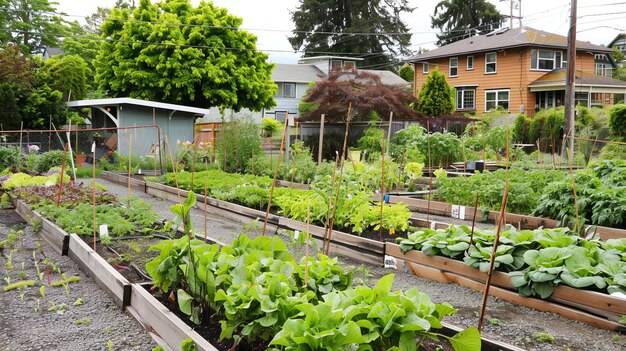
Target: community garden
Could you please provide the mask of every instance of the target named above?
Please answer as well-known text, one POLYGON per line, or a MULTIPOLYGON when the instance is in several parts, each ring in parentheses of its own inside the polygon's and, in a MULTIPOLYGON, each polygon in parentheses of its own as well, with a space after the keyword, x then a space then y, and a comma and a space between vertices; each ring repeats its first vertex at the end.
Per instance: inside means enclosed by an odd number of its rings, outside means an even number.
MULTIPOLYGON (((377 128, 376 120, 359 138, 345 138, 332 159, 315 162, 310 140, 298 140, 275 154, 263 153, 264 138, 285 139, 286 128, 264 122, 262 133, 257 125, 243 121, 228 121, 214 146, 183 140, 171 151, 163 147, 157 158, 114 154, 96 164, 69 171, 71 153, 60 151, 38 152, 30 147, 0 147, 2 207, 14 207, 61 253, 70 256, 95 275, 106 272, 121 290, 110 292, 120 304, 140 313, 148 303, 163 304, 190 326, 179 330, 165 345, 176 349, 263 350, 352 350, 481 349, 481 336, 488 299, 484 298, 476 326, 461 331, 446 324, 445 319, 457 312, 452 301, 436 303, 416 288, 392 290, 394 274, 387 274, 368 284, 337 259, 338 255, 446 283, 452 282, 513 303, 555 313, 605 329, 623 333, 626 313, 626 167, 623 122, 626 110, 621 104, 608 111, 582 110, 574 154, 559 155, 564 139, 554 127, 561 124, 559 109, 544 111, 531 120, 521 116, 510 123, 490 114, 467 125, 462 135, 430 131, 416 124, 391 135, 377 128), (226 243, 211 237, 211 212, 252 223, 226 243), (447 223, 431 221, 432 210, 456 205, 474 216, 457 215, 447 223), (175 201, 166 217, 136 196, 137 192, 175 201), (103 179, 126 186, 128 195, 120 198, 98 183, 103 179), (495 170, 469 172, 469 162, 491 163, 495 170), (497 213, 492 229, 476 229, 477 222, 490 220, 490 211, 497 213), (80 261, 84 255, 97 255, 104 269, 80 261), (191 213, 198 210, 204 215, 204 230, 194 224, 191 213), (532 227, 536 218, 554 225, 532 227), (535 152, 524 151, 520 145, 534 145, 535 152), (512 217, 523 219, 514 227, 512 217), (144 177, 140 170, 157 174, 144 177)), ((34 289, 41 282, 9 278, 5 290, 34 289)), ((482 337, 482 349, 517 349, 482 337)), ((9 252, 19 239, 14 236, 0 238, 2 253, 9 252)), ((606 342, 609 348, 622 342, 618 333, 615 340, 606 342)), ((518 340, 516 345, 533 345, 529 340, 518 340)))

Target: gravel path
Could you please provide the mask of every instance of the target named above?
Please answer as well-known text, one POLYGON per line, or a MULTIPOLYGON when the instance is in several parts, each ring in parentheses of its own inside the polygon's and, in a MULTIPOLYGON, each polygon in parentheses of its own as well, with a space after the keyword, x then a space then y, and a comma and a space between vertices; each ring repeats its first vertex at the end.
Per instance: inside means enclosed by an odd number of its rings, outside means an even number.
MULTIPOLYGON (((626 350, 626 336, 563 318, 555 314, 542 312, 509 303, 497 298, 489 297, 487 315, 490 319, 483 328, 483 335, 487 337, 505 342, 533 351, 556 350, 585 351, 589 350, 604 351, 626 350), (543 334, 554 337, 554 343, 536 341, 543 334)), ((363 263, 344 257, 339 258, 346 266, 355 267, 355 281, 363 280, 363 273, 369 273, 369 277, 364 280, 371 285, 379 278, 386 274, 395 273, 394 289, 405 289, 416 287, 430 296, 433 302, 439 303, 448 302, 458 309, 459 313, 446 319, 449 323, 464 327, 477 324, 482 294, 454 284, 444 284, 416 277, 410 274, 363 263)), ((259 236, 258 232, 244 228, 245 224, 214 214, 210 214, 209 236, 228 243, 237 237, 231 233, 245 232, 251 237, 259 236)), ((173 218, 168 209, 174 202, 157 199, 144 193, 133 191, 133 195, 143 199, 153 205, 153 209, 167 219, 173 218)), ((109 191, 119 196, 126 196, 128 188, 103 180, 99 180, 100 184, 108 187, 109 191)), ((193 209, 192 214, 195 228, 204 228, 204 215, 199 209, 193 209)), ((488 229, 493 228, 493 225, 483 223, 477 228, 488 229)), ((301 248, 296 248, 298 252, 294 253, 298 258, 301 254, 301 248)), ((449 217, 440 217, 442 221, 451 222, 449 217)), ((436 220, 437 216, 430 215, 431 219, 436 220)))
MULTIPOLYGON (((11 230, 23 231, 13 249, 0 250, 0 264, 4 269, 3 278, 10 277, 10 282, 14 283, 23 280, 33 280, 34 286, 5 292, 0 290, 0 351, 16 350, 61 350, 65 351, 84 350, 150 350, 157 345, 133 317, 124 313, 92 279, 83 274, 75 263, 65 256, 60 256, 41 239, 21 218, 14 210, 0 210, 0 240, 6 240, 11 230), (50 282, 60 281, 63 277, 53 269, 58 268, 67 278, 75 276, 81 277, 79 282, 67 284, 67 288, 50 286, 47 279, 45 258, 51 268, 50 282), (39 279, 35 262, 43 273, 42 280, 39 279), (39 289, 43 286, 43 294, 39 289)), ((1 284, 6 287, 8 278, 1 284)))

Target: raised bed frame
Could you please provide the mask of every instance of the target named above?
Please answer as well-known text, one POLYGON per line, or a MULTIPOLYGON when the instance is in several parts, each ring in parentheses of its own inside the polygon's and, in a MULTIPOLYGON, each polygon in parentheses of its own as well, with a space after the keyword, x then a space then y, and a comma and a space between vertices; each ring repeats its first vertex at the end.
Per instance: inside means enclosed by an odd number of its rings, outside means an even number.
MULTIPOLYGON (((180 343, 187 338, 192 339, 200 351, 219 351, 214 346, 179 318, 153 296, 140 284, 130 283, 79 237, 75 234, 69 234, 31 209, 22 200, 14 200, 16 211, 29 223, 38 220, 42 221, 43 226, 48 226, 48 230, 42 230, 40 233, 46 242, 52 241, 51 245, 55 251, 68 256, 79 265, 80 269, 95 280, 98 285, 109 294, 118 305, 133 315, 148 332, 159 344, 169 350, 180 351, 180 343), (68 242, 66 253, 62 250, 64 242, 68 242)), ((482 351, 524 351, 523 349, 501 342, 482 337, 482 351)), ((453 335, 462 329, 446 323, 442 323, 443 327, 439 332, 446 335, 453 335)))

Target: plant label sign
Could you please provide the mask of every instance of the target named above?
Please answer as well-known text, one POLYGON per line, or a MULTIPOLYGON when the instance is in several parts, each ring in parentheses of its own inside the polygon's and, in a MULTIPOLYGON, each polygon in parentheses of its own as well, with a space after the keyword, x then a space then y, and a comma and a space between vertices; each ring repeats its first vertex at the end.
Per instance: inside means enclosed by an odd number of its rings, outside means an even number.
POLYGON ((108 226, 107 224, 103 224, 99 226, 99 228, 100 238, 109 236, 108 231, 108 226))
POLYGON ((299 230, 295 230, 294 233, 294 239, 296 240, 300 239, 299 238, 300 231, 299 230))
POLYGON ((395 257, 387 255, 385 255, 384 260, 384 268, 390 268, 397 269, 397 262, 395 257))
POLYGON ((451 218, 460 219, 465 219, 465 206, 452 205, 451 208, 451 218))

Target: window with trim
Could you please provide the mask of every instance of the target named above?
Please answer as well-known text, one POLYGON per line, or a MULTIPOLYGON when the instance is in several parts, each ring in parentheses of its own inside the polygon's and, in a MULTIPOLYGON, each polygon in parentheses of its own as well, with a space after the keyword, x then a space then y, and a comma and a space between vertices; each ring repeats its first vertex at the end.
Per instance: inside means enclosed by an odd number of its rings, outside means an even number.
POLYGON ((458 58, 450 58, 449 63, 449 77, 457 77, 458 75, 458 58))
POLYGON ((576 106, 581 105, 587 107, 589 107, 589 93, 587 92, 576 92, 574 98, 575 104, 576 106))
POLYGON ((282 83, 277 83, 278 87, 278 90, 275 96, 277 98, 295 98, 296 96, 296 84, 294 83, 289 83, 285 82, 285 83, 280 82, 282 83))
POLYGON ((422 65, 424 75, 425 74, 429 73, 429 63, 423 63, 422 65))
POLYGON ((485 73, 487 74, 491 74, 496 73, 496 67, 497 55, 496 51, 491 53, 486 53, 485 56, 485 73))
POLYGON ((456 88, 456 110, 475 110, 475 88, 456 88))
POLYGON ((474 56, 467 56, 467 64, 466 69, 469 70, 473 70, 474 68, 474 56))
POLYGON ((507 110, 509 110, 510 89, 503 89, 501 90, 490 90, 485 92, 485 111, 490 111, 488 110, 494 109, 498 106, 500 106, 507 110))
POLYGON ((331 60, 331 70, 341 70, 342 68, 342 61, 340 60, 331 60))
POLYGON ((354 61, 344 61, 343 66, 344 70, 348 70, 348 71, 352 70, 356 70, 356 65, 354 61))
POLYGON ((531 49, 531 69, 536 70, 552 70, 556 68, 561 68, 566 66, 567 61, 565 61, 562 51, 553 50, 537 49, 531 49))

